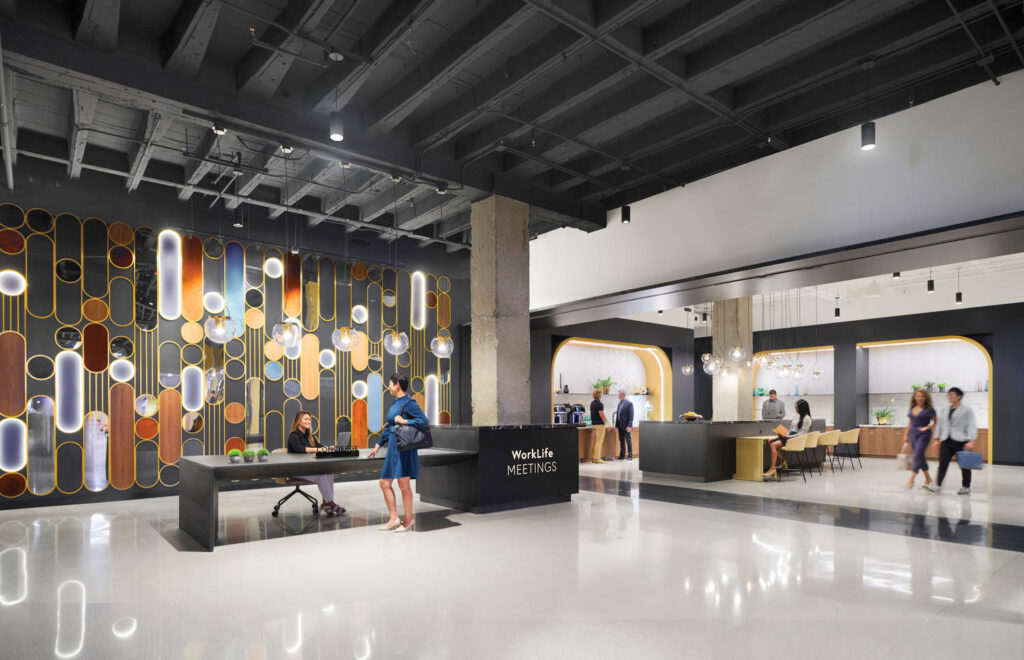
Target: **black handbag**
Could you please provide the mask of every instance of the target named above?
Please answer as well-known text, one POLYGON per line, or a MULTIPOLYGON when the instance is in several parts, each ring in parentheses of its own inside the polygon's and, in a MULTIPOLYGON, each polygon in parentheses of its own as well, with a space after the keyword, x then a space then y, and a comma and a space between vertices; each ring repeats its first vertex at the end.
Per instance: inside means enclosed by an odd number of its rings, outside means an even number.
POLYGON ((413 426, 406 424, 393 424, 393 431, 396 440, 398 451, 403 452, 431 448, 433 445, 432 437, 428 426, 427 430, 421 430, 413 426))

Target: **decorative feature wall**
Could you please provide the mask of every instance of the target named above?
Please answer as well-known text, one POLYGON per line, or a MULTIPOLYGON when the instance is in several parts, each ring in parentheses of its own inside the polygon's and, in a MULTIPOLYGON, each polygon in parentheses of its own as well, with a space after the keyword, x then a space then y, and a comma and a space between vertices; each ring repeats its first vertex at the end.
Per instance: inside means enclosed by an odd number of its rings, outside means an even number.
POLYGON ((451 282, 448 277, 243 244, 237 241, 113 223, 0 203, 0 496, 24 499, 177 486, 180 456, 223 453, 256 445, 272 449, 284 447, 293 416, 301 409, 313 413, 313 430, 324 444, 333 444, 339 432, 351 432, 353 445, 365 448, 379 437, 391 399, 385 388, 391 372, 408 373, 412 394, 436 424, 451 423, 451 358, 434 356, 430 342, 450 338, 451 282), (346 346, 350 335, 359 339, 349 351, 334 346, 346 346), (274 341, 280 330, 295 341, 274 341))

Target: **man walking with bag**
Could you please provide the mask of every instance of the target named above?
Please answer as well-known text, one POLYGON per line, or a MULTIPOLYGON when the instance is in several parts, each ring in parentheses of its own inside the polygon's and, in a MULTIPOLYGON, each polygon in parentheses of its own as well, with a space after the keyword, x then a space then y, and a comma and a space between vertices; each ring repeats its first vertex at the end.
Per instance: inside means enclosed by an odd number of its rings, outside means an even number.
MULTIPOLYGON (((946 395, 951 406, 939 413, 935 438, 935 442, 940 448, 939 467, 937 479, 934 484, 924 486, 933 492, 939 493, 951 459, 958 451, 974 451, 977 431, 973 410, 968 406, 962 404, 963 391, 957 387, 951 387, 946 395)), ((961 495, 970 495, 972 471, 961 466, 962 486, 957 492, 961 495)))

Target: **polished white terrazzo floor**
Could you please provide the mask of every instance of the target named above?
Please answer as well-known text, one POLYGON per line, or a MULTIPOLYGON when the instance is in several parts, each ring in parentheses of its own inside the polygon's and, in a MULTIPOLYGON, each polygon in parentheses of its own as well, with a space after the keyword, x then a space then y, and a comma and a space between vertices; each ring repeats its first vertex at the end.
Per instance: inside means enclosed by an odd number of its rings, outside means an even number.
POLYGON ((0 657, 5 658, 461 658, 852 658, 1024 658, 1024 555, 1017 552, 660 502, 630 496, 582 491, 571 503, 478 516, 417 504, 423 531, 404 535, 376 531, 385 509, 374 483, 338 484, 338 498, 353 514, 318 526, 297 503, 279 520, 268 515, 283 488, 225 493, 220 500, 225 544, 210 553, 183 551, 176 530, 177 502, 174 498, 0 512, 0 657))

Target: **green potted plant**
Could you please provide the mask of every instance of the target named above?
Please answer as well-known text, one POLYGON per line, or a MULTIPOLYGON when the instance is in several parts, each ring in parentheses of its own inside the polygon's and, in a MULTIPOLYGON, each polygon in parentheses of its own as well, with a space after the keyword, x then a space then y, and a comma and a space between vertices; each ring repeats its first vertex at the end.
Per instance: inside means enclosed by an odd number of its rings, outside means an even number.
POLYGON ((256 453, 253 449, 247 449, 242 452, 242 456, 245 462, 251 462, 255 459, 256 453))
POLYGON ((270 453, 267 449, 261 448, 256 451, 256 454, 259 462, 265 462, 268 460, 270 453))
POLYGON ((876 422, 880 425, 888 425, 889 421, 892 416, 894 411, 889 408, 883 408, 875 411, 876 422))
POLYGON ((240 463, 242 458, 242 451, 238 449, 232 449, 228 452, 228 456, 231 463, 240 463))
POLYGON ((602 390, 604 394, 609 394, 611 386, 616 383, 610 377, 606 377, 608 378, 598 379, 594 384, 594 388, 602 390))
POLYGON ((939 383, 937 384, 938 390, 941 394, 942 393, 946 392, 947 383, 939 383))
POLYGON ((920 384, 913 384, 912 387, 912 391, 916 391, 921 388, 920 384))
POLYGON ((934 392, 934 389, 935 383, 931 381, 926 381, 924 385, 928 392, 934 392))

